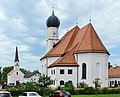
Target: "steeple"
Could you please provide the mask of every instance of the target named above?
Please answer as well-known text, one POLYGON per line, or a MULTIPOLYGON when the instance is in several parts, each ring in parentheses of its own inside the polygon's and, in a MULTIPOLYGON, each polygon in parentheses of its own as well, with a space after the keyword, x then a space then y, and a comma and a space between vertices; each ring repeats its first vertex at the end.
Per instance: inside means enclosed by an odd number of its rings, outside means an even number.
POLYGON ((60 22, 60 21, 57 16, 55 16, 54 12, 54 8, 52 11, 52 15, 47 19, 46 24, 48 28, 51 27, 55 27, 59 28, 60 22))
POLYGON ((55 44, 59 41, 59 35, 58 31, 60 23, 60 21, 56 15, 55 17, 54 8, 53 6, 52 15, 47 19, 46 23, 48 30, 48 34, 47 35, 48 37, 46 41, 47 45, 46 50, 47 53, 50 49, 52 49, 55 44))
POLYGON ((18 65, 19 60, 18 53, 18 49, 16 45, 15 57, 15 58, 14 62, 18 63, 15 65, 18 65))

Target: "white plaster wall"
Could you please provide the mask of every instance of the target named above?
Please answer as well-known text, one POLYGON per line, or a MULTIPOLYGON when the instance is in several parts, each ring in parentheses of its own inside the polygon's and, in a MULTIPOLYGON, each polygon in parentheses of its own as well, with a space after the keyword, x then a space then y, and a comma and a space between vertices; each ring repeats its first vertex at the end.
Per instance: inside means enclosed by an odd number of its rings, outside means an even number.
POLYGON ((60 81, 63 80, 64 82, 64 83, 69 81, 70 79, 72 81, 74 86, 76 87, 77 83, 77 67, 51 67, 53 68, 49 68, 48 71, 48 76, 49 76, 53 79, 55 80, 55 85, 52 85, 52 87, 56 87, 60 85, 60 81), (64 74, 60 74, 60 69, 64 69, 64 74), (72 69, 72 74, 68 74, 68 69, 72 69), (55 70, 55 74, 53 75, 51 75, 51 70, 55 70))
POLYGON ((48 38, 54 39, 58 39, 58 35, 59 37, 58 32, 58 28, 56 27, 49 27, 48 30, 48 38), (54 33, 55 33, 55 34, 54 35, 54 33))
POLYGON ((110 85, 110 81, 114 81, 114 83, 116 79, 118 85, 118 81, 120 81, 120 78, 108 78, 109 80, 109 87, 110 85))
POLYGON ((41 74, 36 74, 28 78, 24 78, 24 83, 31 82, 38 82, 40 75, 41 74))
POLYGON ((9 76, 8 74, 8 78, 7 81, 8 79, 7 84, 12 83, 14 83, 16 86, 16 81, 20 81, 18 82, 23 83, 24 81, 24 74, 19 70, 14 70, 14 72, 12 72, 9 76), (15 74, 18 72, 18 75, 15 74))
POLYGON ((47 35, 48 37, 46 41, 47 42, 46 51, 47 52, 51 49, 52 49, 55 41, 56 44, 59 40, 58 33, 58 28, 56 27, 49 27, 48 30, 48 34, 47 35))
POLYGON ((104 53, 81 53, 83 54, 78 54, 78 64, 80 65, 79 68, 79 72, 80 70, 79 75, 79 82, 83 82, 83 81, 89 85, 90 86, 94 86, 93 81, 95 80, 96 76, 96 63, 100 63, 100 77, 101 81, 100 79, 101 85, 101 87, 108 87, 108 66, 107 68, 108 64, 107 65, 108 61, 108 55, 104 53), (87 69, 87 74, 86 79, 82 79, 82 64, 85 63, 86 63, 87 69))
POLYGON ((54 62, 59 58, 61 57, 47 57, 49 58, 45 58, 41 60, 42 70, 42 74, 48 74, 48 72, 47 67, 54 62))

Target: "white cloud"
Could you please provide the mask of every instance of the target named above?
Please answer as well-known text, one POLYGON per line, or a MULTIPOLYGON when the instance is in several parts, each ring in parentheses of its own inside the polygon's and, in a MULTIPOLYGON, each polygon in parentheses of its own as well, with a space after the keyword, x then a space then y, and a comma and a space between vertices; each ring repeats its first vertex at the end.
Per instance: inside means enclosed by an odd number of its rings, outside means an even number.
POLYGON ((5 13, 0 10, 0 20, 5 20, 6 18, 5 14, 3 14, 5 13))
MULTIPOLYGON (((46 48, 45 49, 47 34, 47 28, 45 23, 46 23, 47 18, 51 15, 52 9, 52 0, 24 0, 26 1, 21 0, 15 1, 17 0, 8 1, 10 0, 0 0, 0 45, 1 43, 0 48, 1 48, 0 53, 0 65, 8 66, 13 65, 15 64, 13 62, 14 58, 15 46, 18 46, 19 51, 20 55, 20 63, 23 68, 26 68, 32 70, 41 68, 39 60, 46 48)), ((120 29, 119 31, 120 25, 120 11, 119 13, 120 5, 120 1, 116 0, 116 2, 112 0, 98 0, 100 1, 92 0, 93 1, 87 0, 78 0, 77 2, 73 0, 54 0, 55 14, 60 20, 61 24, 60 23, 59 35, 60 38, 69 30, 74 26, 75 26, 76 21, 77 21, 80 27, 80 28, 87 24, 89 21, 91 15, 92 22, 98 34, 107 48, 109 49, 112 54, 111 53, 110 61, 116 63, 120 63, 119 52, 120 51, 116 52, 113 51, 118 50, 120 42, 120 29), (118 56, 117 58, 115 57, 118 56)))

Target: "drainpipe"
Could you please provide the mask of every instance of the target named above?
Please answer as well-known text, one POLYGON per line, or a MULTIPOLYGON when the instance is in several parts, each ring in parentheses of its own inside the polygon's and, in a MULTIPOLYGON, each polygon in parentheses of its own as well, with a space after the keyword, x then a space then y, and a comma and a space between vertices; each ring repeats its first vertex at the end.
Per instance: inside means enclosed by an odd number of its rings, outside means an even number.
MULTIPOLYGON (((77 88, 78 86, 78 65, 77 67, 77 88)), ((78 64, 78 55, 76 53, 76 61, 78 64)))

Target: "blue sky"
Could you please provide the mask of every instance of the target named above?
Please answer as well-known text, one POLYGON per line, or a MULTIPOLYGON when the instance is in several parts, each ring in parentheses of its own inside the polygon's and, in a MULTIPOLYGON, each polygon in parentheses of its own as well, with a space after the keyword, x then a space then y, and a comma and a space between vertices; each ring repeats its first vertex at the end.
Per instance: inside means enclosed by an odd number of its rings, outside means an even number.
POLYGON ((61 38, 65 33, 66 32, 76 25, 77 21, 80 28, 84 26, 88 23, 90 18, 92 19, 92 23, 97 33, 106 47, 110 53, 109 61, 110 61, 112 65, 115 65, 120 63, 120 14, 119 10, 120 8, 120 2, 119 0, 113 1, 115 0, 77 0, 79 1, 71 0, 0 0, 0 66, 13 66, 14 64, 15 47, 18 46, 19 51, 20 65, 22 68, 33 71, 34 70, 41 70, 41 67, 39 59, 44 55, 46 48, 46 44, 45 42, 47 38, 47 31, 46 22, 47 18, 51 15, 53 2, 54 2, 55 11, 55 15, 60 19, 59 37, 61 38))

